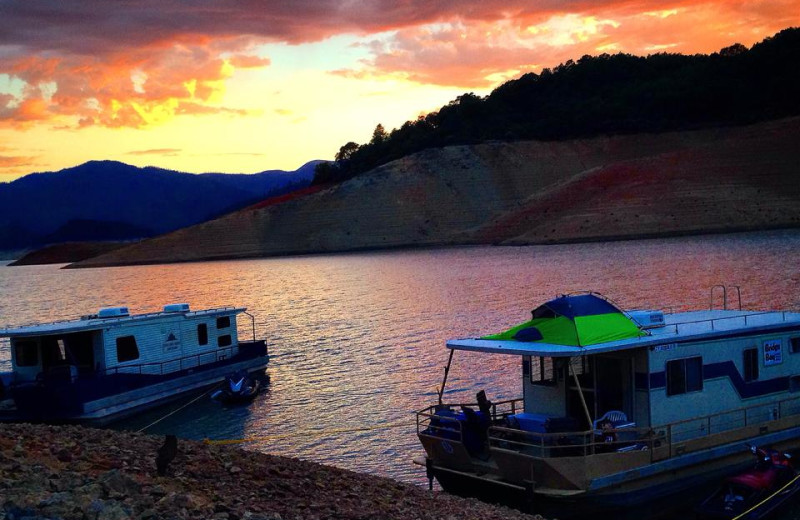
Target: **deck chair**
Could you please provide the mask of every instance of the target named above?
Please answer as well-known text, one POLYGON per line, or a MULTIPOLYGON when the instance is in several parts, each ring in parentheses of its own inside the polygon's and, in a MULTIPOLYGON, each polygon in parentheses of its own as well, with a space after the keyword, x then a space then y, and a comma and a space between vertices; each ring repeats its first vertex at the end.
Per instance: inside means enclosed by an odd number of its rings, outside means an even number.
POLYGON ((599 430, 599 425, 606 421, 611 421, 615 428, 619 424, 623 424, 628 422, 627 416, 624 412, 616 410, 611 411, 607 411, 604 415, 597 419, 593 423, 593 427, 595 431, 599 430))

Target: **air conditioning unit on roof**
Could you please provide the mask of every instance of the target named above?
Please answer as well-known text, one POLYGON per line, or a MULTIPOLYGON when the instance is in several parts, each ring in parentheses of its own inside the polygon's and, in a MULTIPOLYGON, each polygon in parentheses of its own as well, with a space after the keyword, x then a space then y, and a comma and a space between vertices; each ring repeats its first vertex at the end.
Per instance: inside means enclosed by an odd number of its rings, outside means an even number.
POLYGON ((641 329, 648 329, 661 327, 665 326, 665 320, 663 312, 658 310, 634 310, 627 313, 641 329))
POLYGON ((100 309, 97 315, 98 318, 112 318, 129 316, 129 311, 127 307, 109 307, 100 309))
POLYGON ((174 304, 169 304, 165 305, 163 310, 168 313, 177 312, 189 312, 190 308, 189 303, 176 303, 174 304))

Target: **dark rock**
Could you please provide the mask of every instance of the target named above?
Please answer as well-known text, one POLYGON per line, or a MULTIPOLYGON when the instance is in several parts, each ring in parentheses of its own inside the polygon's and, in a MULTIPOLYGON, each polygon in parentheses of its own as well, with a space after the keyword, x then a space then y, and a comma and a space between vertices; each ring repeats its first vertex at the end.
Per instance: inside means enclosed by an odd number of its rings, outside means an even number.
POLYGON ((141 488, 140 484, 129 475, 116 469, 114 469, 100 476, 99 480, 107 493, 115 492, 123 496, 131 496, 139 493, 141 488))
POLYGON ((164 476, 168 466, 176 456, 178 451, 177 439, 175 435, 167 435, 164 443, 158 450, 156 460, 157 472, 159 476, 164 476))

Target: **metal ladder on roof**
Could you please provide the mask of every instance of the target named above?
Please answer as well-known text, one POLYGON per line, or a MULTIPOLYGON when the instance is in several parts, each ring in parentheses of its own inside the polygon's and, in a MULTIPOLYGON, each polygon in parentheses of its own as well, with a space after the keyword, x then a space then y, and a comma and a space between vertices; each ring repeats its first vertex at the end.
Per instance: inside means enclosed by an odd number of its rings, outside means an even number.
POLYGON ((728 289, 735 289, 738 301, 738 310, 742 310, 741 290, 740 286, 736 285, 727 286, 720 284, 718 284, 711 287, 710 293, 710 297, 709 310, 714 310, 714 300, 715 290, 719 288, 722 290, 722 298, 723 310, 729 310, 728 305, 728 289))

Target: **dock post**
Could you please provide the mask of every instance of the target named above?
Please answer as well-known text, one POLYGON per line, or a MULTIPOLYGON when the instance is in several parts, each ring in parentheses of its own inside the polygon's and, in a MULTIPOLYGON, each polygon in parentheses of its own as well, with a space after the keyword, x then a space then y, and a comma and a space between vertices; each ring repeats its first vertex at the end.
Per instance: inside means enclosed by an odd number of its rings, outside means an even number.
POLYGON ((433 467, 433 463, 432 459, 426 457, 426 464, 425 462, 426 470, 426 475, 428 479, 429 483, 429 490, 433 491, 433 484, 434 476, 433 467))
POLYGON ((536 483, 533 481, 525 481, 524 485, 525 487, 525 498, 524 496, 525 504, 525 512, 531 515, 534 511, 534 491, 536 483))

